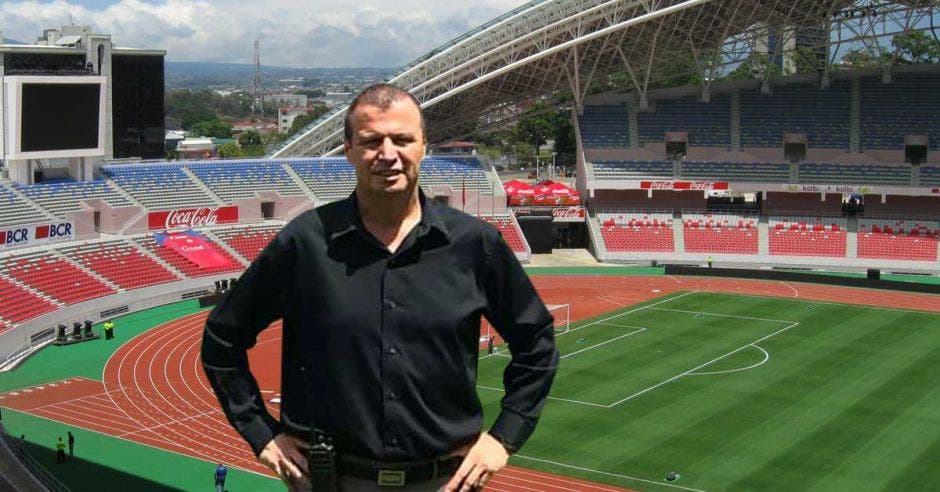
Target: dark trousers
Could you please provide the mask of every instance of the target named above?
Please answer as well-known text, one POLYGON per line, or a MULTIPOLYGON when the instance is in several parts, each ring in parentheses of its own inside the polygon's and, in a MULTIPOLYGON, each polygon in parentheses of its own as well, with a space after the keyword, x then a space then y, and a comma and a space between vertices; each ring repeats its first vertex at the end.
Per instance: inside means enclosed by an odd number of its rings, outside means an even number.
POLYGON ((113 329, 106 329, 105 332, 105 337, 108 341, 109 340, 113 338, 113 329))
POLYGON ((64 463, 65 461, 65 453, 64 449, 58 449, 57 451, 56 462, 59 463, 64 463))

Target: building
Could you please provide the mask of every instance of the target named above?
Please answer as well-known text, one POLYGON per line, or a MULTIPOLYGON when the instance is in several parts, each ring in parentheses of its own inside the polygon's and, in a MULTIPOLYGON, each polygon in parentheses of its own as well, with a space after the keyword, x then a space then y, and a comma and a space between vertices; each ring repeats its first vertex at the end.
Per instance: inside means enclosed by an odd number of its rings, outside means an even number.
POLYGON ((0 128, 4 137, 0 143, 3 164, 12 180, 24 184, 41 181, 49 168, 67 167, 69 176, 78 180, 91 180, 95 165, 107 160, 133 158, 153 159, 165 157, 164 130, 164 50, 121 48, 113 44, 110 35, 95 33, 87 26, 70 26, 47 30, 32 44, 0 44, 0 78, 3 88, 0 128))
POLYGON ((288 108, 280 107, 278 109, 278 132, 283 133, 288 133, 295 119, 299 116, 307 114, 307 109, 303 107, 288 108))
POLYGON ((307 103, 307 96, 302 94, 269 94, 263 96, 263 102, 266 104, 276 104, 280 106, 299 107, 306 107, 307 103))

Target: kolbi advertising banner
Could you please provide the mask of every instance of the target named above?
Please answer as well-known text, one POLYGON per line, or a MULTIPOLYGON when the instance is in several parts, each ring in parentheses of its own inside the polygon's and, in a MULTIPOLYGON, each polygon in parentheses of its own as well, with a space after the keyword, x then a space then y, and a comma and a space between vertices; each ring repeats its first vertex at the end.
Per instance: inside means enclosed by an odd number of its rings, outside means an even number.
POLYGON ((184 228, 212 226, 212 225, 238 222, 238 206, 226 206, 215 208, 194 208, 152 212, 148 214, 148 226, 150 230, 164 229, 168 230, 184 228))
POLYGON ((0 229, 0 250, 39 245, 49 243, 72 240, 75 236, 75 227, 73 222, 68 221, 49 223, 11 226, 0 229))

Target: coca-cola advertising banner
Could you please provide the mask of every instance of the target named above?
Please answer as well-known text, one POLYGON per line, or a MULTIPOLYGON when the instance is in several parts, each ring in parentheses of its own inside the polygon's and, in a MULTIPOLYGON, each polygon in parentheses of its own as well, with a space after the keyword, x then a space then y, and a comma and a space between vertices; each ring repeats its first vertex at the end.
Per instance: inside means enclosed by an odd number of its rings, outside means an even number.
POLYGON ((201 208, 179 209, 167 211, 151 212, 148 216, 148 226, 150 230, 161 229, 171 229, 212 226, 212 225, 238 222, 238 206, 227 206, 215 208, 201 208))
POLYGON ((559 207, 553 209, 553 222, 584 222, 586 215, 584 207, 577 206, 575 207, 559 207))
POLYGON ((729 190, 729 182, 695 181, 640 181, 640 189, 683 190, 729 190))

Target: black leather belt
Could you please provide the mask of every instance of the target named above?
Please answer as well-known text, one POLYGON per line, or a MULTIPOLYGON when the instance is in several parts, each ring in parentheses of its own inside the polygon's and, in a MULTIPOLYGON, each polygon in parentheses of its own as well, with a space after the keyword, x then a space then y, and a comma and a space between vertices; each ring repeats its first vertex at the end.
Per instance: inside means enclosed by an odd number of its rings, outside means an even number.
POLYGON ((376 481, 379 486, 392 487, 404 486, 405 484, 429 480, 452 475, 459 467, 463 459, 463 456, 453 456, 432 460, 417 462, 391 463, 378 462, 351 455, 338 454, 336 458, 337 470, 339 475, 376 481))

